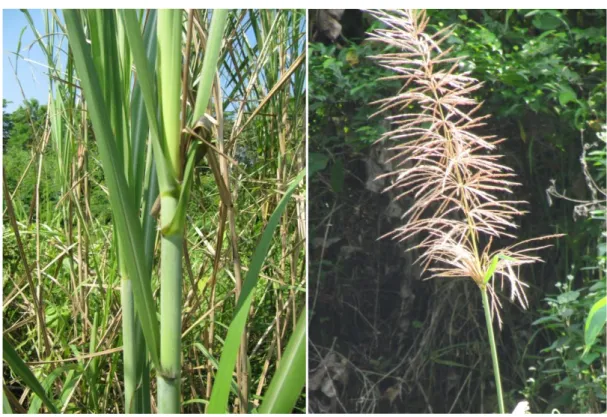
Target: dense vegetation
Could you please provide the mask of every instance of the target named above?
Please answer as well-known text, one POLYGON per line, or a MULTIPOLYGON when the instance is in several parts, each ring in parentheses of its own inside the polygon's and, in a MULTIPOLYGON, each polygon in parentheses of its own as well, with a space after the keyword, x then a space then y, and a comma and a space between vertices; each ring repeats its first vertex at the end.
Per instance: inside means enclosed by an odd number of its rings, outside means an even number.
MULTIPOLYGON (((301 186, 305 164, 305 25, 304 10, 236 10, 227 12, 226 30, 220 32, 218 68, 209 72, 214 89, 206 111, 216 119, 207 158, 196 160, 185 216, 182 298, 176 297, 181 304, 181 329, 173 329, 181 342, 181 413, 203 413, 207 408, 212 390, 221 384, 230 399, 221 411, 246 412, 281 401, 281 397, 292 397, 296 412, 305 410, 303 349, 287 359, 289 340, 297 347, 296 328, 305 309, 304 220, 305 190, 301 186), (238 309, 239 298, 253 284, 251 309, 245 307, 245 347, 223 345, 238 309), (226 368, 222 382, 217 383, 225 351, 238 352, 237 374, 226 368), (207 160, 213 151, 223 176, 218 178, 207 160), (291 378, 273 378, 284 362, 291 378), (230 208, 221 194, 221 178, 230 195, 230 208), (262 267, 259 275, 247 272, 262 267), (267 254, 257 253, 266 245, 267 254)), ((49 55, 50 104, 26 99, 13 113, 4 113, 3 313, 4 353, 11 345, 40 383, 51 404, 43 403, 33 384, 13 361, 3 363, 4 412, 40 412, 55 409, 67 413, 123 413, 134 405, 125 403, 125 375, 133 365, 122 351, 128 336, 122 331, 126 312, 123 264, 129 260, 118 255, 117 216, 109 200, 108 167, 100 148, 103 138, 98 126, 82 114, 92 114, 94 97, 89 94, 80 68, 76 71, 72 47, 73 26, 64 27, 63 11, 45 11, 45 32, 36 32, 36 43, 49 55)), ((195 97, 205 83, 199 78, 210 32, 211 13, 204 11, 177 12, 185 44, 174 52, 188 56, 189 79, 185 79, 184 115, 191 116, 195 97)), ((119 26, 120 58, 132 60, 124 35, 126 16, 109 10, 101 12, 91 11, 79 14, 94 48, 99 40, 93 29, 98 22, 119 26)), ((139 191, 155 197, 151 143, 154 139, 144 127, 142 153, 129 156, 142 162, 146 180, 139 191)), ((161 231, 157 227, 151 239, 151 288, 156 305, 162 285, 160 254, 161 231)), ((135 123, 137 80, 127 64, 123 69, 125 116, 124 123, 135 123)), ((148 378, 148 404, 138 410, 156 412, 159 407, 156 397, 158 369, 143 350, 152 378, 148 378)), ((145 218, 152 206, 137 194, 137 214, 145 218)), ((118 76, 116 60, 101 63, 116 73, 99 72, 100 77, 118 76)), ((137 14, 150 27, 155 20, 155 10, 137 14)), ((117 139, 120 135, 112 112, 111 124, 117 139)), ((118 103, 107 90, 106 103, 118 103)), ((146 41, 154 37, 152 29, 145 31, 146 41)), ((136 304, 137 319, 142 317, 136 304)))
MULTIPOLYGON (((479 297, 471 282, 438 279, 421 282, 414 254, 402 243, 376 239, 400 225, 399 214, 371 180, 380 172, 372 170, 386 160, 376 140, 391 127, 389 121, 373 115, 378 109, 372 102, 395 94, 403 86, 396 81, 380 79, 393 74, 369 58, 386 50, 350 28, 378 26, 367 14, 344 14, 342 34, 335 43, 310 42, 310 166, 321 169, 310 180, 310 333, 311 405, 313 409, 358 412, 491 412, 497 409, 487 337, 477 323, 484 321, 479 297)), ((522 186, 515 189, 515 198, 529 202, 517 233, 520 239, 560 233, 565 235, 541 253, 544 263, 520 269, 520 278, 528 284, 529 310, 504 301, 503 328, 497 335, 506 408, 512 410, 519 400, 529 400, 532 412, 605 412, 606 361, 603 329, 596 344, 585 341, 586 320, 593 306, 605 296, 606 243, 605 238, 605 12, 601 10, 436 10, 427 12, 434 32, 453 24, 456 31, 443 45, 464 58, 463 69, 485 84, 472 95, 484 103, 481 113, 493 115, 489 123, 478 133, 508 138, 499 146, 507 165, 513 167, 522 186)))

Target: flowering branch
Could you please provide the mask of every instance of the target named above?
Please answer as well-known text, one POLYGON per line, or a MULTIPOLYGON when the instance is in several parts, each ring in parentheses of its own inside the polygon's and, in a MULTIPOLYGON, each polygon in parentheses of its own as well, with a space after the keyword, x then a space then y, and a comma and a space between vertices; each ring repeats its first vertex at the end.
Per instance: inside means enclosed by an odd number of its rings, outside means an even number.
POLYGON ((491 312, 502 326, 499 311, 501 304, 496 295, 494 277, 499 278, 502 288, 505 280, 511 285, 510 297, 526 309, 528 304, 524 289, 527 285, 518 278, 519 266, 542 260, 528 253, 547 246, 524 248, 522 244, 554 237, 550 236, 532 239, 498 250, 490 249, 494 239, 516 236, 514 218, 525 213, 519 207, 527 202, 503 198, 513 194, 511 188, 520 184, 513 181, 514 171, 500 162, 502 155, 496 154, 497 145, 504 140, 491 136, 479 136, 473 132, 484 125, 487 117, 475 115, 481 107, 470 95, 483 85, 467 72, 460 72, 461 58, 450 56, 451 48, 443 49, 443 43, 453 33, 450 26, 432 35, 427 34, 428 18, 424 11, 399 10, 395 11, 369 11, 372 15, 386 25, 370 34, 371 40, 394 47, 398 52, 389 52, 373 57, 379 65, 396 73, 386 79, 403 81, 403 86, 397 95, 374 102, 380 106, 376 114, 384 114, 394 127, 378 140, 395 143, 390 149, 397 152, 392 159, 398 161, 393 171, 381 176, 393 178, 393 184, 385 190, 398 190, 397 198, 413 197, 414 202, 404 215, 405 224, 388 234, 401 241, 421 234, 422 241, 408 250, 419 249, 423 252, 418 260, 430 277, 469 277, 491 297, 491 312))

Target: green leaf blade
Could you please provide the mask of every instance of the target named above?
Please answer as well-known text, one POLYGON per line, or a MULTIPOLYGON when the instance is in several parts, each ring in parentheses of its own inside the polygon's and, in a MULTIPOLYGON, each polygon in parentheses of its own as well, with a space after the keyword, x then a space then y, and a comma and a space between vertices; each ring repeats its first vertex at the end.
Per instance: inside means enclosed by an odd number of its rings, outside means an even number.
POLYGON ((252 301, 253 291, 257 283, 258 277, 270 246, 273 234, 288 203, 297 186, 305 176, 305 170, 302 170, 288 188, 271 216, 253 255, 243 287, 235 309, 236 313, 229 327, 220 361, 219 368, 213 387, 208 412, 215 414, 224 414, 226 410, 232 376, 240 344, 240 337, 245 328, 249 309, 252 301))
POLYGON ((585 323, 584 331, 585 347, 583 355, 587 353, 594 344, 597 337, 604 327, 607 320, 607 297, 603 297, 592 306, 585 323))
POLYGON ((287 346, 281 360, 264 397, 263 402, 259 410, 260 413, 269 414, 286 414, 291 413, 305 384, 306 378, 306 321, 305 312, 301 312, 295 329, 290 338, 287 346))
POLYGON ((99 151, 110 194, 110 202, 119 237, 123 245, 125 267, 133 283, 136 306, 152 361, 160 370, 159 353, 160 338, 155 305, 147 276, 149 272, 140 250, 143 246, 143 235, 137 209, 124 176, 123 162, 119 155, 113 133, 108 122, 109 117, 103 97, 98 75, 94 65, 89 46, 86 42, 78 12, 74 10, 64 10, 64 14, 70 45, 74 58, 76 69, 80 77, 82 90, 89 106, 89 114, 98 139, 99 151))
POLYGON ((47 395, 45 390, 39 382, 38 380, 25 363, 18 355, 8 340, 3 335, 3 358, 17 375, 22 378, 24 383, 37 395, 52 413, 59 414, 52 400, 47 395))

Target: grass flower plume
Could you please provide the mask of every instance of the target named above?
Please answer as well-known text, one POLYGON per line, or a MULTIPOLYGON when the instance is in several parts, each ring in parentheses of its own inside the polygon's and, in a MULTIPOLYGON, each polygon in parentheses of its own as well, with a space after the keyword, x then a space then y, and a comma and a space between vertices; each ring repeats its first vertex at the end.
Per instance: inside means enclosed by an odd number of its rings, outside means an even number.
POLYGON ((443 48, 444 41, 453 33, 450 26, 430 36, 426 31, 428 18, 423 11, 369 11, 373 16, 385 24, 385 28, 376 29, 370 36, 372 40, 391 46, 393 50, 374 57, 378 64, 396 73, 386 79, 403 81, 403 87, 395 96, 378 101, 379 107, 377 114, 382 114, 391 122, 393 129, 383 135, 380 141, 391 142, 395 169, 383 176, 392 177, 392 185, 385 190, 396 190, 398 199, 408 197, 414 201, 403 216, 407 221, 390 234, 401 241, 417 236, 419 240, 410 250, 420 249, 422 254, 419 261, 430 277, 471 277, 483 292, 487 291, 491 299, 491 313, 502 327, 499 312, 500 302, 495 293, 496 281, 503 287, 505 280, 509 283, 511 300, 515 300, 525 309, 528 305, 525 290, 526 284, 518 278, 519 266, 541 260, 529 253, 542 247, 529 248, 522 242, 506 248, 491 250, 493 241, 502 237, 515 238, 515 217, 525 213, 520 207, 527 202, 509 198, 516 183, 512 169, 500 163, 502 156, 496 153, 498 144, 504 140, 491 136, 479 136, 473 132, 485 125, 486 116, 476 115, 482 105, 470 96, 483 85, 467 72, 461 72, 461 58, 450 56, 451 48, 443 48))

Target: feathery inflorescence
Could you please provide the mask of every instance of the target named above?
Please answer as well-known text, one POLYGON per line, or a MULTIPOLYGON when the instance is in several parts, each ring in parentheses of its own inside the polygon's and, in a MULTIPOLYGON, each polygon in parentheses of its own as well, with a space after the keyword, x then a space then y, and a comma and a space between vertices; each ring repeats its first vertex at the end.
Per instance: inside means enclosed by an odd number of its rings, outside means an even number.
POLYGON ((478 136, 474 130, 485 125, 486 116, 475 115, 482 105, 472 98, 471 93, 481 88, 482 83, 461 70, 461 58, 450 56, 451 48, 443 49, 443 43, 453 33, 450 26, 430 36, 426 30, 428 19, 424 11, 403 10, 375 11, 369 12, 386 25, 370 34, 370 39, 393 47, 396 52, 389 52, 373 57, 379 65, 397 73, 385 79, 401 80, 404 85, 397 95, 375 102, 380 105, 377 114, 383 114, 394 127, 377 141, 393 141, 395 169, 382 177, 392 177, 392 184, 386 190, 395 190, 398 199, 409 197, 414 201, 403 216, 407 223, 390 233, 397 239, 404 240, 419 235, 420 242, 410 249, 420 249, 422 253, 419 260, 429 277, 471 277, 482 290, 488 290, 492 300, 492 312, 501 324, 498 309, 501 305, 494 291, 495 280, 487 281, 492 275, 510 283, 512 301, 516 299, 524 309, 529 305, 523 288, 529 286, 518 279, 518 268, 522 265, 542 260, 528 253, 543 247, 522 248, 523 242, 494 251, 490 250, 493 240, 504 237, 514 238, 514 218, 525 213, 518 207, 526 202, 504 198, 512 193, 511 187, 516 186, 512 169, 500 163, 501 155, 494 153, 502 140, 492 136, 478 136))

